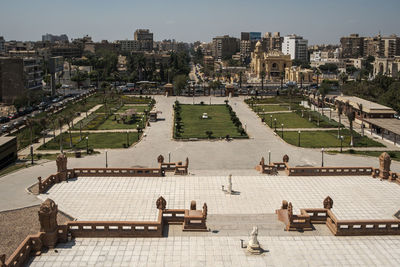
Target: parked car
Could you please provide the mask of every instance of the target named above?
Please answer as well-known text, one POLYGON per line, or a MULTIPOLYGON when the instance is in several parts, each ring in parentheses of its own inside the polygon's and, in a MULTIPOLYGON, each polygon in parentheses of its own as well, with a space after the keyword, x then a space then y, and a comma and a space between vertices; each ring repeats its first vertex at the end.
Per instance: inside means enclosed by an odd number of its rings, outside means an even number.
POLYGON ((0 123, 5 123, 10 121, 10 118, 3 116, 4 117, 0 117, 0 123))

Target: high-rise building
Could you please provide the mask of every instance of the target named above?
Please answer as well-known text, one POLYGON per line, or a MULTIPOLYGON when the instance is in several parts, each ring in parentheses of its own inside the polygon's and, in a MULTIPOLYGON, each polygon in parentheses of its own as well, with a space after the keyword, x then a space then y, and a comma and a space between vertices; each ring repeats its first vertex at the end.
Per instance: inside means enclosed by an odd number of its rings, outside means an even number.
POLYGON ((265 42, 265 45, 267 49, 272 50, 277 50, 281 51, 282 50, 282 46, 283 40, 284 38, 280 36, 280 32, 274 32, 272 35, 271 32, 266 32, 264 36, 264 38, 262 38, 262 42, 265 42))
POLYGON ((5 40, 3 36, 0 36, 0 53, 4 53, 5 51, 5 40))
POLYGON ((304 61, 304 62, 308 61, 308 40, 304 40, 302 36, 298 36, 293 34, 294 35, 289 35, 284 37, 282 45, 282 53, 285 55, 290 55, 291 59, 294 60, 294 59, 304 61))
POLYGON ((396 56, 400 56, 400 37, 398 37, 395 35, 390 35, 392 36, 382 37, 381 40, 381 50, 382 48, 381 54, 386 58, 392 58, 396 56))
POLYGON ((132 51, 138 51, 140 50, 140 46, 139 41, 133 40, 120 40, 116 42, 119 43, 121 51, 129 52, 132 51))
POLYGON ((214 38, 213 39, 213 57, 217 60, 225 59, 232 56, 233 55, 239 50, 239 44, 238 46, 239 41, 237 38, 231 37, 229 35, 226 35, 222 36, 218 36, 214 38))
POLYGON ((0 60, 0 100, 5 103, 12 104, 17 97, 22 95, 26 92, 30 90, 38 90, 42 89, 42 84, 43 74, 41 66, 40 58, 20 58, 2 57, 0 60))
POLYGON ((372 37, 365 37, 363 40, 363 56, 368 56, 381 57, 383 56, 382 49, 381 37, 379 34, 378 36, 372 37))
POLYGON ((45 35, 42 35, 42 42, 48 42, 52 43, 59 42, 66 42, 66 44, 69 40, 68 41, 68 36, 65 34, 58 35, 54 35, 46 33, 45 35))
POLYGON ((139 42, 140 51, 152 51, 153 49, 153 33, 150 32, 149 29, 137 29, 134 34, 134 40, 139 42))
POLYGON ((363 52, 364 46, 364 37, 360 37, 359 34, 350 34, 352 35, 346 37, 342 37, 340 40, 342 51, 342 58, 358 58, 363 56, 364 54, 364 50, 363 52))

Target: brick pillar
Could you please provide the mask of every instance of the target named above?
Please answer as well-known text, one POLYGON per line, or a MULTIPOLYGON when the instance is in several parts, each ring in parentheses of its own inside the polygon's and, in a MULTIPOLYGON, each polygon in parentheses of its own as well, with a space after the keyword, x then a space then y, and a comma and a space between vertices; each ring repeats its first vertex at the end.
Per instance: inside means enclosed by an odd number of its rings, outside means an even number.
POLYGON ((57 244, 58 236, 58 229, 57 218, 58 208, 54 201, 50 199, 48 199, 41 204, 39 212, 38 211, 40 226, 40 231, 45 233, 43 239, 42 238, 43 245, 47 247, 52 248, 57 244))

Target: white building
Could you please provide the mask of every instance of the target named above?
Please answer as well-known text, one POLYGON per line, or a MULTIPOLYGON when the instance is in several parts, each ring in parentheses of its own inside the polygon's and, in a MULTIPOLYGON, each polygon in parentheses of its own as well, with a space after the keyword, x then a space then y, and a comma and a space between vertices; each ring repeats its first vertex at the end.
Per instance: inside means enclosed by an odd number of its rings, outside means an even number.
POLYGON ((290 55, 292 60, 296 59, 304 61, 308 61, 308 40, 303 39, 303 37, 299 36, 292 34, 294 35, 291 35, 285 36, 282 45, 282 50, 283 54, 287 55, 289 54, 290 55))

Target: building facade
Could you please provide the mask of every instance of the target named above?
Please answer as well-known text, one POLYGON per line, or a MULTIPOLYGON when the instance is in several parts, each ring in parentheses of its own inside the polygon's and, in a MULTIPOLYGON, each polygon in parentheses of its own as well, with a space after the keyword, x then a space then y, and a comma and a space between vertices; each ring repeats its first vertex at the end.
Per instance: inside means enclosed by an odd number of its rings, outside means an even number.
POLYGON ((225 36, 220 36, 213 38, 213 46, 212 50, 213 56, 216 60, 220 60, 232 57, 239 49, 238 42, 239 42, 237 38, 231 37, 227 35, 223 35, 225 36))
POLYGON ((395 78, 396 78, 400 77, 399 73, 400 69, 400 55, 399 57, 387 58, 376 58, 373 64, 373 75, 374 77, 380 74, 395 78))
POLYGON ((312 83, 313 81, 313 71, 309 69, 302 69, 301 67, 297 66, 293 66, 291 67, 287 67, 285 70, 285 81, 290 82, 296 82, 297 84, 312 83))
POLYGON ((350 34, 352 35, 346 37, 342 37, 340 40, 342 51, 342 58, 358 58, 364 55, 364 37, 360 37, 359 34, 350 34))
POLYGON ((260 40, 256 45, 255 51, 251 54, 251 71, 256 77, 261 78, 263 71, 265 75, 265 79, 270 80, 279 80, 281 76, 284 72, 286 68, 290 68, 292 66, 292 62, 290 56, 291 55, 284 55, 280 50, 274 50, 267 52, 263 49, 260 40))
POLYGON ((304 40, 302 36, 293 35, 289 35, 284 37, 282 45, 282 53, 285 55, 290 55, 291 60, 300 60, 306 62, 308 61, 308 40, 304 40))
POLYGON ((43 73, 42 71, 41 62, 39 58, 20 58, 2 57, 0 60, 0 97, 1 101, 8 104, 12 104, 14 100, 18 97, 31 90, 41 90, 42 88, 43 73))
POLYGON ((5 51, 5 40, 3 36, 0 36, 0 53, 4 53, 5 51))
POLYGON ((68 43, 69 41, 68 36, 65 34, 58 35, 54 35, 46 33, 45 35, 42 35, 42 42, 48 42, 52 43, 59 42, 63 42, 68 43))
POLYGON ((139 42, 139 51, 152 51, 153 49, 153 33, 151 33, 149 29, 137 29, 134 34, 134 40, 139 42))

